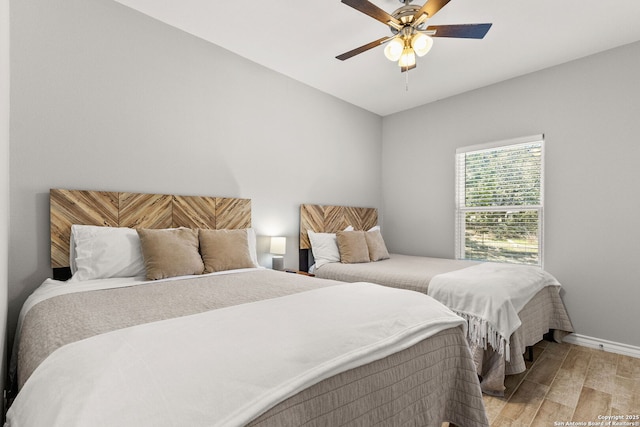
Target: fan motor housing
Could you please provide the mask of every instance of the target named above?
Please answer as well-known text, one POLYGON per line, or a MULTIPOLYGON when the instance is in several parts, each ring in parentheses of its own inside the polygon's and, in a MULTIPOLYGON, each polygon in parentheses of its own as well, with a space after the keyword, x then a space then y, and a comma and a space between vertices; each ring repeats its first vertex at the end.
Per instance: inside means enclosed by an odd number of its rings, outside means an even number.
MULTIPOLYGON (((405 26, 410 25, 415 15, 422 7, 418 5, 407 4, 395 10, 391 15, 395 18, 402 22, 405 26)), ((390 28, 393 34, 398 34, 399 30, 390 25, 390 28)), ((421 22, 415 29, 422 30, 425 24, 421 22)))

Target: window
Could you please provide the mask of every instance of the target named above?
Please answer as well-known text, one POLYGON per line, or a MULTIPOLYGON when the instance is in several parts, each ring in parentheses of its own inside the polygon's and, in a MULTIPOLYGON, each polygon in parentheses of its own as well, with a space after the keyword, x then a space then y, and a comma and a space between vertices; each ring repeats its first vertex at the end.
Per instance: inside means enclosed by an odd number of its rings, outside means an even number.
POLYGON ((461 148, 456 151, 456 258, 462 259, 542 265, 543 183, 543 134, 511 140, 461 148))

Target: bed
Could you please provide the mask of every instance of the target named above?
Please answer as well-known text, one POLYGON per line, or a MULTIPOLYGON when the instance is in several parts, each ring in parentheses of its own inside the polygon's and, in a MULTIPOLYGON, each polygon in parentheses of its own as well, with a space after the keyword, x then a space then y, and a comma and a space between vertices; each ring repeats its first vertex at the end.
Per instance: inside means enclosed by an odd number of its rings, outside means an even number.
POLYGON ((430 295, 450 308, 468 322, 468 338, 483 392, 493 395, 503 396, 505 375, 517 374, 526 371, 525 357, 526 349, 548 336, 558 341, 573 329, 560 295, 560 285, 555 278, 538 267, 434 258, 388 253, 379 229, 376 209, 355 207, 305 204, 300 206, 300 269, 305 271, 311 266, 316 277, 349 282, 366 281, 392 287, 411 290, 430 295), (315 256, 312 262, 310 252, 315 256))
POLYGON ((250 200, 65 190, 50 190, 52 266, 58 279, 71 275, 68 281, 47 279, 26 301, 20 315, 10 372, 18 392, 7 413, 7 426, 176 426, 420 425, 439 426, 446 421, 462 426, 488 426, 480 389, 466 339, 466 322, 444 306, 428 296, 363 282, 347 283, 270 270, 257 266, 250 200))

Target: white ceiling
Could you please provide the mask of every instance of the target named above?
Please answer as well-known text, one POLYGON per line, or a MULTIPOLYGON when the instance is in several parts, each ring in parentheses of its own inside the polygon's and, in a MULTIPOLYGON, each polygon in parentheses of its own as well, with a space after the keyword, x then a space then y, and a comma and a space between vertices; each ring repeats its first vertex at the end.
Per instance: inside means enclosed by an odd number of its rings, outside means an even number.
MULTIPOLYGON (((166 23, 211 42, 250 60, 370 111, 383 116, 622 45, 640 40, 640 0, 617 0, 610 2, 591 0, 453 0, 428 21, 429 25, 491 22, 493 26, 483 40, 435 38, 432 50, 424 57, 418 59, 417 68, 402 74, 398 66, 384 57, 383 47, 377 47, 345 61, 336 60, 335 56, 392 33, 387 26, 336 0, 246 0, 242 2, 215 0, 115 0, 166 23)), ((402 5, 398 0, 372 0, 374 4, 390 13, 402 5)), ((424 0, 414 0, 419 5, 424 0)))

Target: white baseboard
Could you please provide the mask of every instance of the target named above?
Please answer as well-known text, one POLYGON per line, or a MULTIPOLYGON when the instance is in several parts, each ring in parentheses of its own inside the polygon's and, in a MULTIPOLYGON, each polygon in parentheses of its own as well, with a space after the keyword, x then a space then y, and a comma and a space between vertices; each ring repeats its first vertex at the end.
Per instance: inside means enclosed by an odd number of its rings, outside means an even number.
POLYGON ((573 333, 564 337, 563 341, 568 343, 591 348, 598 349, 609 352, 640 358, 640 347, 630 345, 596 338, 573 333))

